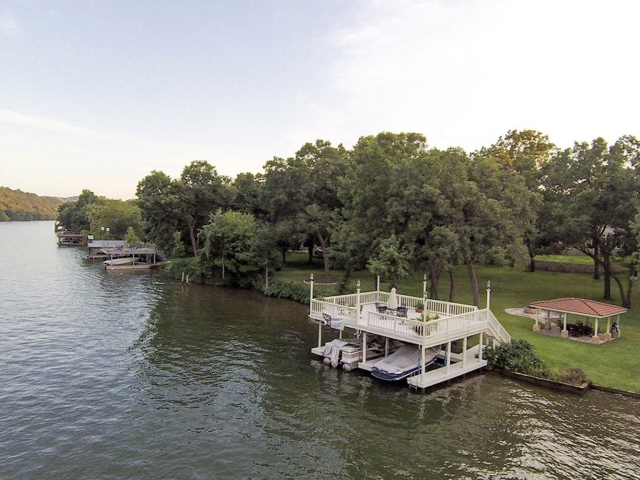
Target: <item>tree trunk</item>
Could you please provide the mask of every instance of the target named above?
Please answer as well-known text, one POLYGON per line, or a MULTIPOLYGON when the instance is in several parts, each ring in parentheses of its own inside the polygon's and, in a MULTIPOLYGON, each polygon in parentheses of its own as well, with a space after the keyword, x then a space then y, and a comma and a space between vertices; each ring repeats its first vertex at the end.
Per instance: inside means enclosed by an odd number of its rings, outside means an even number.
MULTIPOLYGON (((602 260, 604 276, 604 300, 611 300, 611 268, 610 255, 608 251, 602 248, 602 260)), ((622 295, 621 301, 624 297, 622 295)))
POLYGON ((326 239, 322 236, 320 232, 316 232, 316 236, 319 242, 323 252, 323 258, 325 278, 326 283, 329 283, 330 272, 329 267, 329 261, 328 254, 326 246, 326 239))
POLYGON ((526 245, 530 260, 529 271, 529 272, 533 272, 532 273, 536 271, 535 258, 535 252, 530 239, 526 237, 526 245))
POLYGON ((629 271, 629 275, 626 295, 621 281, 616 275, 612 273, 611 276, 617 284, 620 292, 621 300, 621 306, 628 309, 631 309, 632 290, 635 283, 633 279, 636 273, 636 265, 634 261, 630 267, 629 271))
POLYGON ((309 242, 307 246, 308 246, 308 264, 312 264, 313 262, 313 246, 314 246, 313 242, 309 242))
POLYGON ((287 247, 285 246, 283 246, 282 251, 282 260, 283 264, 286 264, 286 255, 287 247))
POLYGON ((194 258, 198 256, 197 243, 197 239, 195 234, 196 228, 196 222, 192 220, 189 220, 188 223, 190 237, 194 254, 194 258))
POLYGON ((599 264, 600 264, 599 257, 599 246, 597 242, 594 242, 594 254, 592 258, 593 258, 594 262, 594 273, 593 278, 594 280, 598 280, 600 279, 600 275, 599 264))
POLYGON ((476 307, 480 308, 479 296, 478 283, 473 264, 469 255, 465 255, 465 263, 468 269, 470 279, 473 298, 473 303, 476 307))
POLYGON ((439 276, 438 272, 435 268, 431 267, 429 275, 430 279, 430 290, 429 294, 430 298, 435 300, 439 300, 439 296, 438 292, 439 290, 438 286, 439 280, 439 276))
POLYGON ((225 259, 224 250, 223 250, 221 255, 222 273, 222 278, 224 281, 225 277, 225 259))
POLYGON ((449 297, 449 302, 454 302, 454 299, 456 291, 457 284, 455 276, 455 271, 454 267, 450 264, 449 269, 450 288, 449 297))

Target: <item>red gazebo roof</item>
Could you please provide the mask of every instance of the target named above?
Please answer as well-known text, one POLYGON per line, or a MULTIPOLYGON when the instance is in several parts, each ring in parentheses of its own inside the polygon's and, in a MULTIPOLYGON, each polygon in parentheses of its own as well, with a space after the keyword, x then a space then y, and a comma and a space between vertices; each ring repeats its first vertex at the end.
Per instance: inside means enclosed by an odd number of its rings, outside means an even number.
POLYGON ((531 306, 543 309, 582 315, 593 317, 604 318, 628 312, 626 308, 587 299, 575 298, 561 298, 552 300, 535 302, 531 303, 531 306))

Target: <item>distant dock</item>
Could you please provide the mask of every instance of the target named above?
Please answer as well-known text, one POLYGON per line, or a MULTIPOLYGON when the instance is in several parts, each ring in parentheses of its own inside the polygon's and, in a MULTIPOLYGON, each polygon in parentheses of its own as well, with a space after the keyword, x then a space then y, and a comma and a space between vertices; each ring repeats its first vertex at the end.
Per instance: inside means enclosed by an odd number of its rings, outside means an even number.
POLYGON ((146 269, 157 268, 157 262, 159 258, 162 262, 166 260, 162 254, 156 250, 151 248, 128 248, 123 247, 119 248, 105 248, 101 249, 101 253, 108 259, 103 262, 106 270, 141 269, 146 269))

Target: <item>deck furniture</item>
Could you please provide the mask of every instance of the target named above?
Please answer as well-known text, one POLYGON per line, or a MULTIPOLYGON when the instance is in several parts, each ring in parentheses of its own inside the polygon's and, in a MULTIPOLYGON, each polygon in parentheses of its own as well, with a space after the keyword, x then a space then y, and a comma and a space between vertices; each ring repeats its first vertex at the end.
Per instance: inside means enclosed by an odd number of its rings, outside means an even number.
POLYGON ((345 320, 341 318, 334 318, 330 315, 326 313, 321 314, 323 318, 322 322, 323 324, 335 329, 342 329, 344 326, 345 320))

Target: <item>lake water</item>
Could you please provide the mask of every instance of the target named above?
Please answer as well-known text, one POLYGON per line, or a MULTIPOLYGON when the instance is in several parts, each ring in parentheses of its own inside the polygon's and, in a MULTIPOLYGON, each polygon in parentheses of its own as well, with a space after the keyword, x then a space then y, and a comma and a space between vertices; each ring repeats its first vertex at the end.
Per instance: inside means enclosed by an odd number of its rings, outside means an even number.
POLYGON ((623 479, 640 477, 640 401, 594 391, 582 396, 560 394, 495 375, 473 375, 421 394, 399 385, 382 384, 365 374, 333 370, 315 359, 309 351, 317 342, 317 326, 307 320, 307 308, 294 302, 264 298, 254 292, 181 284, 156 271, 118 272, 102 270, 99 262, 87 260, 83 249, 57 247, 52 222, 0 223, 0 478, 268 478, 355 479, 424 478, 623 479))

